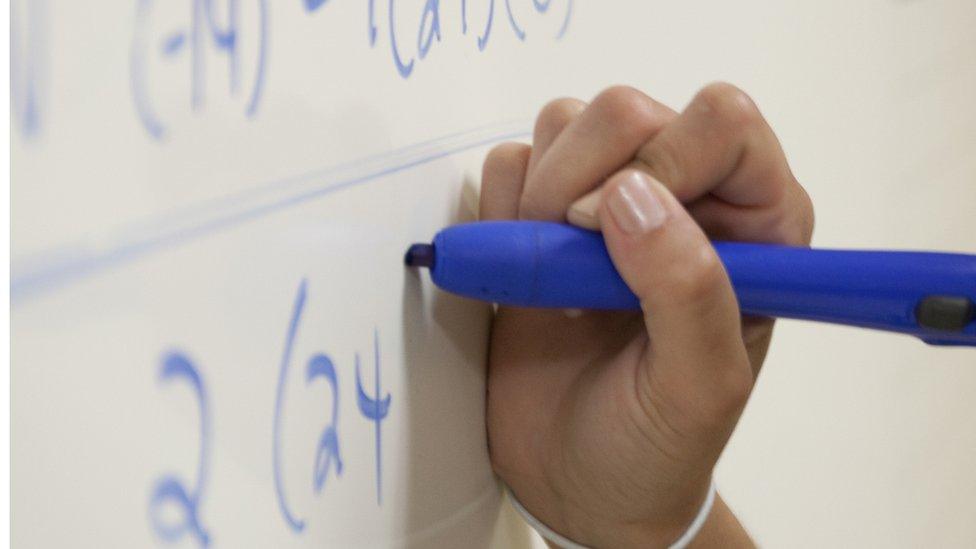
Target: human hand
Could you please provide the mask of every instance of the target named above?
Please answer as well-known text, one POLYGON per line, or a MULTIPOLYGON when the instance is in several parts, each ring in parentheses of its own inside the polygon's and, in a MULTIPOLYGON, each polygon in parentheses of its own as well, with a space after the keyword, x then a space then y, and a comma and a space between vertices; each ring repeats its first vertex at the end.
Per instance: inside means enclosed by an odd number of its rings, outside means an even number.
MULTIPOLYGON (((748 95, 725 83, 704 87, 680 115, 633 88, 617 87, 604 91, 589 104, 571 98, 548 103, 537 119, 532 146, 513 143, 496 146, 484 163, 480 218, 566 221, 601 230, 617 270, 642 303, 642 313, 553 311, 500 307, 494 319, 489 358, 487 420, 493 468, 532 515, 563 536, 592 547, 667 546, 685 531, 706 496, 713 469, 736 424, 767 352, 773 320, 741 317, 730 282, 708 238, 801 245, 809 244, 814 220, 810 200, 792 174, 776 137, 748 95)), ((696 542, 749 540, 724 504, 718 501, 696 542)))

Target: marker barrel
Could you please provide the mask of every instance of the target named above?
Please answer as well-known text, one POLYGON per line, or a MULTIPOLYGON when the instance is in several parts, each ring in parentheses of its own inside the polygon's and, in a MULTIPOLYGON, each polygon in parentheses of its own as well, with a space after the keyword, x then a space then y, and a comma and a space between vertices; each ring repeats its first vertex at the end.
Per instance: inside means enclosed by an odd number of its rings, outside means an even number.
MULTIPOLYGON (((976 256, 935 252, 827 250, 749 243, 717 242, 713 244, 729 275, 743 314, 803 319, 852 325, 911 334, 935 344, 976 345, 976 256)), ((458 225, 441 231, 434 240, 435 257, 431 275, 436 285, 453 293, 500 304, 529 307, 627 310, 639 308, 639 302, 616 271, 600 234, 559 223, 498 221, 458 225)))

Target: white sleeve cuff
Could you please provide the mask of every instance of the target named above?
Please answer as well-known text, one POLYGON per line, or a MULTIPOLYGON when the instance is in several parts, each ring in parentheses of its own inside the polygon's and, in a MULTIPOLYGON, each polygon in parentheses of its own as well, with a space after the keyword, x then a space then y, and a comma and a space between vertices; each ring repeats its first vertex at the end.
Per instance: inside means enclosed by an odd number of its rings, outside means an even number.
MULTIPOLYGON (((526 510, 506 485, 506 490, 513 506, 527 523, 541 535, 546 540, 564 549, 591 549, 559 534, 549 528, 526 510)), ((667 549, 685 549, 697 535, 706 521, 712 509, 716 495, 716 490, 714 479, 712 479, 705 499, 697 514, 683 534, 674 542, 667 549)))

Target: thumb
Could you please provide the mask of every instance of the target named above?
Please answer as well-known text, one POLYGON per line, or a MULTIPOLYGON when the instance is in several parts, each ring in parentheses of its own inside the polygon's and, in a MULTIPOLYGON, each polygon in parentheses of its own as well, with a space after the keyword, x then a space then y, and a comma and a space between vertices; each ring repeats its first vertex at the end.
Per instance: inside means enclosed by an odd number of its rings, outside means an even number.
POLYGON ((644 172, 628 169, 618 173, 607 181, 599 213, 604 237, 613 262, 624 280, 641 301, 647 332, 650 338, 643 378, 638 381, 654 399, 664 401, 677 409, 679 420, 694 420, 698 424, 731 429, 752 388, 753 377, 742 338, 738 304, 725 269, 706 235, 666 187, 644 172))

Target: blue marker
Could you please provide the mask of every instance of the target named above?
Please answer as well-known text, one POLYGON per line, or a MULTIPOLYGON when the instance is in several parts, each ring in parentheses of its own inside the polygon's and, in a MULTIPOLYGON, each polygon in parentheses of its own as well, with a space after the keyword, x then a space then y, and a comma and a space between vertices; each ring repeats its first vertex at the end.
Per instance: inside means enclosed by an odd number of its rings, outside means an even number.
MULTIPOLYGON (((714 245, 732 282, 743 314, 812 320, 871 328, 915 335, 930 344, 976 346, 976 256, 933 252, 830 250, 717 241, 714 245)), ((485 301, 522 307, 639 310, 639 301, 616 272, 601 234, 559 223, 502 221, 456 225, 437 233, 432 244, 414 244, 404 258, 408 266, 429 267, 434 284, 449 292, 485 301)))

